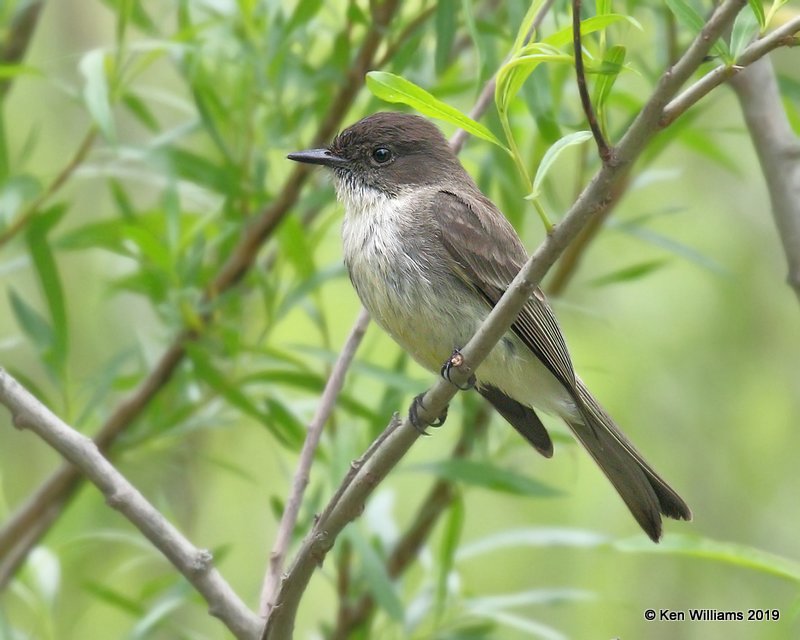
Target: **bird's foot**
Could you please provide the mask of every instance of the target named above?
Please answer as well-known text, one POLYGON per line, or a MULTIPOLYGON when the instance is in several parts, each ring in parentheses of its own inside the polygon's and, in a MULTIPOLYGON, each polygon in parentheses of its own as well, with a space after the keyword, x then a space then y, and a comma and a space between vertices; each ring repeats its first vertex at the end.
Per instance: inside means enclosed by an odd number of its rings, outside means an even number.
MULTIPOLYGON (((421 393, 414 398, 409 410, 409 419, 412 425, 417 431, 423 435, 431 435, 425 430, 425 426, 419 418, 419 410, 426 410, 423 401, 424 393, 421 393)), ((447 417, 449 407, 445 406, 444 410, 434 422, 428 425, 435 428, 443 425, 447 417)))
POLYGON ((465 360, 459 348, 455 348, 448 359, 442 366, 440 370, 441 376, 449 382, 461 390, 469 390, 475 387, 476 382, 476 378, 474 374, 470 375, 465 385, 456 384, 451 378, 451 369, 457 369, 464 365, 465 360))

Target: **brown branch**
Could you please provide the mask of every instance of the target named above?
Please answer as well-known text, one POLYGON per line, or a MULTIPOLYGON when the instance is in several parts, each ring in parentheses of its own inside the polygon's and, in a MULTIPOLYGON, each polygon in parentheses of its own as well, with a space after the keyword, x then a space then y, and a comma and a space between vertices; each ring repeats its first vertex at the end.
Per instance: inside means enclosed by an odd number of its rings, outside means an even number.
MULTIPOLYGON (((0 532, 0 589, 5 585, 29 551, 49 528, 34 525, 40 520, 53 524, 82 483, 81 473, 66 464, 51 476, 22 507, 17 510, 0 532), (22 537, 20 531, 36 530, 39 534, 22 537)), ((276 198, 244 231, 241 239, 209 288, 201 308, 207 308, 208 302, 235 285, 253 265, 259 249, 297 200, 301 189, 309 174, 308 167, 299 164, 289 177, 276 198)), ((141 414, 155 396, 166 384, 184 356, 184 343, 197 337, 193 331, 183 330, 163 354, 156 368, 142 381, 134 392, 120 403, 98 432, 97 443, 103 452, 108 452, 116 440, 141 414)), ((388 25, 399 6, 399 0, 388 0, 376 7, 374 21, 367 32, 355 60, 316 133, 314 140, 319 144, 330 139, 339 127, 344 116, 352 104, 387 32, 388 25)))
POLYGON ((597 119, 588 91, 583 60, 583 55, 581 39, 581 0, 573 0, 572 30, 575 61, 576 78, 582 106, 597 146, 599 155, 604 165, 612 160, 613 151, 609 146, 604 137, 597 119))
POLYGON ((750 44, 741 54, 733 65, 720 65, 704 76, 672 100, 665 106, 659 125, 665 127, 670 124, 700 99, 718 86, 734 77, 747 67, 777 48, 785 46, 798 46, 798 40, 796 35, 800 30, 800 16, 787 22, 778 28, 750 44))
POLYGON ((369 314, 362 308, 357 319, 348 336, 328 379, 315 413, 310 422, 294 475, 291 492, 287 500, 270 556, 267 573, 263 583, 259 610, 261 615, 266 617, 272 607, 283 569, 286 556, 302 501, 303 494, 309 482, 310 470, 323 428, 335 407, 336 400, 343 387, 347 371, 363 338, 370 320, 369 314))
POLYGON ((100 452, 93 441, 67 425, 51 412, 4 370, 0 369, 0 402, 10 410, 14 426, 31 430, 73 464, 103 493, 109 506, 117 510, 136 526, 183 575, 205 599, 209 606, 209 612, 220 619, 238 639, 253 640, 260 632, 261 622, 241 601, 213 565, 210 552, 195 547, 150 504, 134 486, 130 484, 100 452))

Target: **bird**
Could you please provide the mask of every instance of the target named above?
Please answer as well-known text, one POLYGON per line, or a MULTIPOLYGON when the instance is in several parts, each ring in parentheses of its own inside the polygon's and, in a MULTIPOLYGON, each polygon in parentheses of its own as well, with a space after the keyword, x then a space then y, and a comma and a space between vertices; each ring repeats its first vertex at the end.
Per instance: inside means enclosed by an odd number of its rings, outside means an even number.
MULTIPOLYGON (((446 374, 453 357, 468 342, 528 259, 528 254, 513 226, 470 177, 438 128, 422 116, 398 112, 379 112, 362 119, 340 132, 328 147, 289 153, 289 160, 323 166, 330 170, 336 194, 345 207, 342 236, 344 262, 357 295, 375 322, 424 368, 446 374)), ((534 449, 547 458, 553 456, 553 443, 537 411, 560 417, 609 480, 641 528, 656 543, 662 536, 662 517, 691 521, 692 513, 685 501, 651 466, 603 408, 576 373, 556 317, 544 294, 537 286, 509 330, 476 369, 471 384, 534 449)))

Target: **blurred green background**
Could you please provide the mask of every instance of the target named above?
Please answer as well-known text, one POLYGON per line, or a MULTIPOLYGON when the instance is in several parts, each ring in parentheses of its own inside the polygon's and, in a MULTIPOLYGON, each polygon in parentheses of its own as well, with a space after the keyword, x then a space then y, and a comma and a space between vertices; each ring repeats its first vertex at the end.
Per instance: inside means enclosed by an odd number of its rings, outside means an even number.
MULTIPOLYGON (((241 283, 206 305, 202 298, 248 223, 275 200, 294 167, 284 159, 287 152, 307 147, 337 92, 351 85, 356 95, 336 129, 385 106, 349 71, 373 20, 368 2, 62 0, 45 4, 23 67, 4 67, 0 234, 67 168, 63 186, 36 208, 29 225, 0 248, 0 364, 30 386, 60 417, 90 435, 146 374, 184 326, 199 332, 173 378, 113 448, 117 465, 196 545, 214 550, 220 569, 247 604, 257 607, 259 588, 302 436, 331 364, 360 308, 340 263, 340 208, 323 173, 315 171, 241 283), (73 168, 69 164, 83 141, 90 150, 73 168)), ((649 546, 609 484, 556 420, 547 422, 560 437, 552 461, 537 456, 497 417, 475 444, 474 459, 539 481, 561 492, 555 497, 520 495, 462 484, 460 512, 447 513, 412 569, 380 601, 370 638, 625 638, 782 639, 800 636, 798 585, 798 419, 800 412, 798 301, 785 282, 786 267, 759 167, 732 91, 722 86, 656 140, 632 174, 630 187, 562 294, 552 300, 580 374, 649 459, 689 502, 696 516, 693 523, 668 522, 662 548, 649 546), (779 622, 646 622, 645 609, 779 609, 779 622), (727 561, 669 553, 686 535, 742 545, 727 561), (749 548, 770 554, 765 563, 796 578, 744 566, 758 557, 749 548)), ((225 630, 157 552, 86 485, 0 597, 0 638, 223 638, 225 630)), ((402 75, 466 112, 511 46, 527 2, 440 2, 401 2, 374 60, 398 42, 382 68, 402 75)), ((390 417, 434 381, 371 325, 318 455, 296 537, 301 537, 346 470, 390 417)), ((658 2, 613 2, 642 25, 620 22, 586 41, 591 52, 622 43, 628 55, 604 113, 614 141, 645 100, 674 47, 681 51, 693 35, 658 2)), ((347 531, 345 547, 371 550, 379 561, 406 527, 435 476, 419 466, 446 458, 476 403, 457 399, 446 426, 420 441, 372 498, 362 519, 347 531)), ((571 69, 554 66, 536 70, 512 107, 515 137, 532 168, 557 137, 584 127, 571 69)), ((58 457, 30 433, 13 429, 5 411, 0 423, 0 516, 4 522, 59 464, 58 457)), ((508 159, 486 142, 470 139, 461 156, 467 168, 516 225, 530 250, 542 239, 542 228, 508 159)), ((345 561, 341 543, 314 577, 301 605, 296 638, 323 638, 336 618, 338 572, 345 561)), ((545 207, 558 220, 597 166, 589 144, 561 157, 547 180, 545 207)), ((789 116, 798 123, 800 68, 796 49, 773 54, 789 116)), ((350 597, 373 592, 382 578, 363 553, 354 554, 350 597)), ((542 30, 546 34, 569 24, 565 3, 556 2, 542 30)), ((23 2, 5 2, 0 10, 6 35, 23 2)), ((500 135, 492 108, 483 121, 500 135)), ((798 10, 791 2, 776 20, 798 10)))

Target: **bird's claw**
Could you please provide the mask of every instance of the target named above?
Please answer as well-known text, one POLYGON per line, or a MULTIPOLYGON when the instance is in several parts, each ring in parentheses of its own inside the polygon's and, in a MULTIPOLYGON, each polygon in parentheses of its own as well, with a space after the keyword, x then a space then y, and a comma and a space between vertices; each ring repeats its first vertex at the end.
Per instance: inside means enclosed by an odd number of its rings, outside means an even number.
POLYGON ((465 385, 456 384, 450 377, 450 373, 453 368, 458 368, 464 365, 464 357, 459 349, 456 348, 442 366, 440 370, 440 373, 443 378, 461 390, 465 391, 474 388, 476 382, 475 374, 470 375, 465 385))
MULTIPOLYGON (((419 411, 425 409, 423 402, 424 393, 415 396, 409 410, 409 419, 413 427, 422 435, 431 435, 425 430, 425 426, 419 418, 419 411)), ((443 425, 447 417, 448 408, 446 405, 443 411, 436 420, 429 425, 430 426, 435 428, 443 425)))

